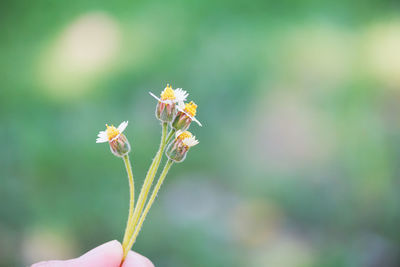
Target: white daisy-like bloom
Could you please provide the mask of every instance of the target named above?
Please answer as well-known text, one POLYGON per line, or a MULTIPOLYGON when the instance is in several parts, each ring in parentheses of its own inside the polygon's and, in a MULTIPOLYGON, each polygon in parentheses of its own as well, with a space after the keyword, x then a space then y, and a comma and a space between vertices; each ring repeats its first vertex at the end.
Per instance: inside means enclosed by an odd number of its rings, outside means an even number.
POLYGON ((184 145, 188 147, 189 148, 194 146, 198 144, 199 142, 200 141, 196 140, 196 137, 192 135, 189 131, 184 131, 178 130, 176 133, 176 139, 180 139, 184 145))
POLYGON ((178 111, 182 112, 188 116, 200 126, 202 126, 202 124, 195 118, 197 107, 197 105, 192 101, 188 102, 190 103, 179 102, 177 106, 178 111))
POLYGON ((123 121, 117 128, 112 125, 110 126, 106 124, 106 128, 107 127, 105 131, 100 131, 96 140, 96 144, 97 143, 111 142, 119 138, 122 133, 126 128, 128 124, 128 121, 123 121))
POLYGON ((151 92, 148 93, 160 102, 167 104, 170 104, 177 103, 185 101, 188 96, 188 93, 184 90, 181 89, 183 88, 172 89, 172 87, 168 84, 166 88, 162 91, 161 96, 160 98, 159 98, 151 92))

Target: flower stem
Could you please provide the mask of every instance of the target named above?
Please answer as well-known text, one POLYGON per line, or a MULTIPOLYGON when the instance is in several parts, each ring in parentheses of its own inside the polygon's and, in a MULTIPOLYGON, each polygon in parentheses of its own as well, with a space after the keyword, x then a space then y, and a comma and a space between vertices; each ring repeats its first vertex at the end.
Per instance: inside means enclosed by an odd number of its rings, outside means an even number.
POLYGON ((153 181, 156 173, 158 169, 166 144, 165 142, 168 125, 167 123, 162 123, 162 134, 160 146, 158 151, 152 162, 148 171, 145 178, 142 188, 139 195, 138 201, 133 212, 132 223, 128 232, 128 238, 127 240, 128 244, 124 243, 123 246, 123 251, 124 253, 123 258, 123 262, 132 246, 130 240, 144 206, 153 181))
POLYGON ((173 136, 175 134, 176 130, 175 129, 171 129, 166 139, 165 143, 167 144, 173 136))
POLYGON ((132 214, 133 214, 135 198, 134 197, 134 181, 133 177, 132 168, 129 158, 129 155, 124 155, 123 159, 128 177, 129 183, 130 193, 130 197, 129 212, 127 224, 123 240, 123 244, 124 244, 128 241, 128 237, 129 229, 131 228, 132 220, 132 214))
POLYGON ((128 245, 129 248, 133 246, 140 231, 143 223, 152 205, 153 204, 159 190, 171 166, 172 166, 173 162, 172 160, 168 160, 166 163, 154 189, 146 206, 135 229, 134 233, 128 245))

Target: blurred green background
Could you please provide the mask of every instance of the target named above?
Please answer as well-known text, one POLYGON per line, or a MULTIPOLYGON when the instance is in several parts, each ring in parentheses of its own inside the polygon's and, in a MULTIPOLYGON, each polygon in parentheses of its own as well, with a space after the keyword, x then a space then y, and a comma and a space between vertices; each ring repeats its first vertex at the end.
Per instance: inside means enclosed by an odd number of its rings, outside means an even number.
POLYGON ((104 1, 16 1, 0 2, 0 135, 2 142, 0 153, 0 266, 26 266, 38 260, 71 258, 109 240, 122 238, 127 216, 129 192, 123 162, 111 154, 107 145, 95 143, 96 136, 106 123, 118 125, 122 120, 130 120, 126 133, 133 147, 132 156, 137 192, 159 143, 160 127, 154 116, 155 101, 147 92, 159 93, 169 82, 174 88, 182 87, 199 106, 198 117, 205 127, 192 125, 191 129, 201 142, 191 150, 186 161, 173 167, 146 221, 134 249, 152 260, 156 266, 280 266, 400 266, 400 196, 399 192, 400 126, 400 1, 329 1, 207 1, 104 1))

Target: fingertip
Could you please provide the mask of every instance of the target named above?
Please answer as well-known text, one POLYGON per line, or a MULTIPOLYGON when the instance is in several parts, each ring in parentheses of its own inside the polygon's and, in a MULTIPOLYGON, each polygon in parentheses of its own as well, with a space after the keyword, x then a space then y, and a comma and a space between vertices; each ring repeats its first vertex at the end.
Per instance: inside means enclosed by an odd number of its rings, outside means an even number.
POLYGON ((123 251, 122 246, 120 242, 116 240, 113 240, 108 242, 104 244, 102 245, 104 245, 112 247, 115 251, 121 254, 121 258, 122 257, 123 251))
POLYGON ((78 258, 65 261, 45 261, 34 264, 30 267, 61 267, 65 266, 72 267, 102 267, 119 266, 123 256, 122 246, 117 240, 113 240, 103 244, 89 251, 83 255, 78 258))
POLYGON ((154 267, 154 265, 147 257, 140 255, 140 254, 133 251, 129 251, 127 256, 122 266, 123 267, 154 267))
POLYGON ((91 250, 77 259, 86 266, 101 267, 117 266, 121 262, 123 254, 122 247, 120 243, 116 240, 113 240, 99 246, 91 250))
POLYGON ((123 251, 122 250, 122 246, 117 240, 114 240, 107 242, 89 251, 80 257, 85 257, 95 255, 105 255, 105 254, 110 257, 116 257, 120 256, 122 258, 123 251))

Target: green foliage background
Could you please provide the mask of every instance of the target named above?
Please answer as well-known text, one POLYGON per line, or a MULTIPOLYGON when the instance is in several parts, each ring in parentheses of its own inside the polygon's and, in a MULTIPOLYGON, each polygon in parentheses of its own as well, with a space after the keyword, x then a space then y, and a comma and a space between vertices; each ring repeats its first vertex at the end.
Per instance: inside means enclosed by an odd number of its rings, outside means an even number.
POLYGON ((137 192, 158 145, 161 127, 154 117, 155 102, 147 91, 158 93, 169 83, 189 91, 190 97, 199 105, 198 116, 204 127, 193 125, 191 129, 201 142, 190 151, 186 161, 173 167, 146 221, 134 249, 149 258, 158 266, 399 266, 400 240, 399 222, 400 96, 400 18, 399 1, 319 1, 313 0, 285 1, 76 1, 17 1, 0 2, 0 121, 0 266, 25 266, 37 260, 75 257, 104 242, 122 237, 128 211, 128 184, 121 160, 113 156, 105 144, 95 144, 96 133, 107 123, 119 124, 122 120, 130 120, 126 133, 133 147, 132 156, 137 192))

